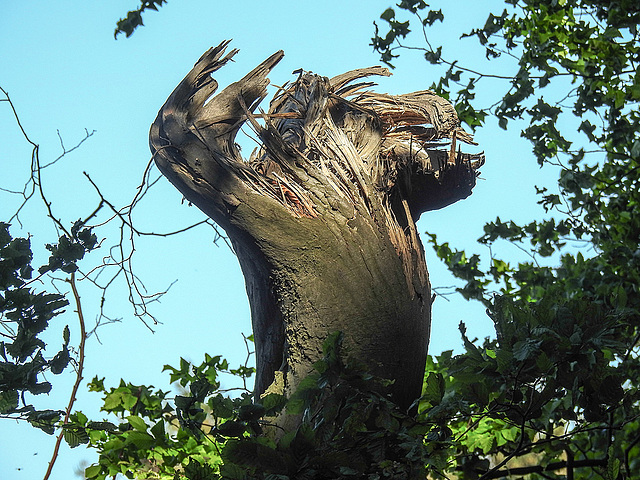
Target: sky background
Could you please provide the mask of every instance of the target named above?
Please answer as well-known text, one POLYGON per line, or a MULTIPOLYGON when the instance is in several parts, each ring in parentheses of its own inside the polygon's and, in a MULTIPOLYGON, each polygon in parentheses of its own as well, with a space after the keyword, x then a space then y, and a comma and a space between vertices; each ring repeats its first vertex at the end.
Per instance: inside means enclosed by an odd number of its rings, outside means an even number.
MULTIPOLYGON (((388 0, 303 2, 277 1, 218 2, 203 0, 172 0, 159 11, 145 14, 145 25, 128 38, 112 38, 116 21, 138 5, 134 0, 35 2, 12 2, 0 1, 0 85, 10 94, 26 132, 39 146, 43 164, 56 159, 62 152, 61 139, 67 149, 79 142, 87 131, 96 131, 81 147, 44 171, 43 185, 57 215, 67 225, 90 214, 100 200, 82 172, 86 171, 115 206, 127 205, 133 197, 149 158, 148 129, 169 94, 206 50, 226 39, 234 39, 230 47, 241 49, 234 62, 214 74, 222 88, 242 76, 271 54, 283 48, 285 57, 269 77, 274 85, 293 79, 291 72, 300 68, 330 77, 351 69, 381 64, 370 44, 374 31, 373 22, 391 4, 388 0)), ((117 285, 107 294, 106 313, 122 321, 101 327, 87 342, 86 374, 75 407, 99 421, 99 396, 86 391, 85 383, 96 375, 106 378, 105 385, 116 386, 120 379, 168 389, 168 375, 160 373, 164 364, 178 365, 180 356, 199 363, 205 353, 225 355, 233 364, 243 363, 246 353, 242 334, 251 334, 249 311, 241 272, 234 255, 223 243, 214 244, 213 230, 203 227, 170 238, 137 237, 134 268, 151 293, 173 287, 151 310, 161 324, 153 326, 154 333, 132 315, 125 289, 117 285)), ((499 217, 523 222, 542 216, 536 201, 534 184, 553 188, 556 172, 539 169, 517 127, 505 133, 491 121, 474 136, 488 159, 472 196, 445 209, 424 214, 417 225, 420 232, 433 232, 456 247, 488 256, 488 250, 475 243, 485 223, 499 217)), ((0 419, 0 477, 4 480, 42 478, 56 438, 24 424, 0 419)), ((469 304, 458 296, 435 300, 430 354, 461 347, 457 324, 464 319, 471 337, 491 336, 491 323, 480 304, 469 304)), ((485 22, 488 7, 502 2, 458 1, 444 9, 445 15, 456 16, 457 30, 451 20, 433 30, 432 43, 445 45, 444 55, 477 68, 487 68, 474 40, 458 40, 460 33, 485 22)), ((169 232, 202 220, 205 215, 184 203, 174 187, 162 178, 137 210, 133 221, 144 231, 169 232)), ((7 102, 0 103, 0 187, 19 191, 29 177, 31 149, 21 136, 7 102)), ((441 74, 417 53, 402 53, 392 77, 377 79, 379 92, 404 93, 428 88, 441 74)), ((30 235, 38 266, 47 259, 42 244, 58 239, 40 201, 33 198, 12 228, 13 236, 30 235)), ((75 470, 96 460, 95 454, 79 447, 71 451, 64 443, 51 479, 74 479, 75 470)), ((40 408, 65 409, 74 379, 72 374, 53 378, 53 394, 34 399, 40 408)), ((72 326, 72 343, 78 344, 77 321, 71 308, 51 324, 50 354, 57 352, 64 324, 72 326)), ((79 285, 89 329, 99 313, 99 292, 85 281, 79 285)), ((453 286, 455 282, 427 245, 427 260, 433 287, 453 286)), ((9 218, 20 203, 20 197, 0 191, 0 221, 9 218)), ((504 86, 488 83, 478 96, 489 105, 504 86)), ((108 247, 118 230, 107 226, 96 232, 108 247)), ((97 250, 80 267, 85 270, 100 262, 105 251, 97 250)), ((509 259, 522 258, 513 246, 492 253, 509 259)), ((70 288, 62 282, 53 282, 64 293, 70 288)), ((246 157, 252 142, 243 142, 246 157)), ((419 33, 411 41, 422 44, 419 33)), ((500 67, 509 74, 508 62, 500 67)))

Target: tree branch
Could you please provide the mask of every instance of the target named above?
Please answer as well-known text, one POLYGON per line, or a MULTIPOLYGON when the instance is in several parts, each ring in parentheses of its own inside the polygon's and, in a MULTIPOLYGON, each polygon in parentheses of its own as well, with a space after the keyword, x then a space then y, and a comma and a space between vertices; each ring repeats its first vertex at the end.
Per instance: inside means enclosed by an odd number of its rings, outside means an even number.
POLYGON ((510 468, 506 468, 502 470, 490 471, 484 472, 480 471, 476 472, 484 479, 493 479, 511 476, 524 475, 535 473, 541 474, 547 472, 560 470, 572 466, 573 469, 580 468, 606 467, 607 463, 607 458, 602 459, 587 459, 570 462, 571 461, 564 461, 556 462, 546 465, 536 465, 524 467, 510 468))
MULTIPOLYGON (((76 304, 76 312, 78 316, 80 327, 80 337, 78 365, 76 375, 76 380, 73 387, 68 405, 65 411, 64 426, 68 423, 70 414, 76 399, 77 392, 83 377, 83 370, 85 355, 85 348, 86 334, 85 323, 79 294, 76 285, 75 273, 71 273, 70 279, 66 280, 71 286, 72 291, 76 304)), ((53 453, 43 480, 48 480, 51 473, 59 452, 60 445, 64 435, 64 428, 62 428, 60 433, 57 437, 53 453)))

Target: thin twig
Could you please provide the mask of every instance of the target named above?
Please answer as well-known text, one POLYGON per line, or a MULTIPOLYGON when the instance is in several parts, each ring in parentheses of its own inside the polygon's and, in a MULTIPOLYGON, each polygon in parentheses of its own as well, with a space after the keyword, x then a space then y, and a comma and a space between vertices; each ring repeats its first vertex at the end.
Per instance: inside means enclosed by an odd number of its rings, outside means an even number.
MULTIPOLYGON (((73 387, 68 405, 66 409, 63 425, 67 424, 73 407, 80 384, 83 378, 83 370, 85 354, 85 344, 86 336, 85 323, 79 294, 76 287, 75 273, 71 273, 70 279, 66 280, 71 286, 72 291, 76 304, 76 312, 78 316, 80 327, 80 333, 79 356, 75 383, 73 387)), ((45 475, 43 480, 48 480, 51 473, 59 452, 60 445, 64 435, 64 427, 63 427, 56 441, 52 457, 50 461, 45 475)))

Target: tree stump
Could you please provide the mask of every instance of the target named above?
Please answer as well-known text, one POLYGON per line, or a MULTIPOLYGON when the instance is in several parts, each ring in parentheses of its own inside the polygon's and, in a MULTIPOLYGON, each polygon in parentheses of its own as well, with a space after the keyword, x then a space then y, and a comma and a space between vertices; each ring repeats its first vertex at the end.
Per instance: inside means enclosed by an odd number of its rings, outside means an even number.
POLYGON ((270 386, 285 394, 291 393, 320 357, 323 340, 333 331, 342 331, 349 354, 361 360, 376 375, 395 380, 391 393, 396 402, 407 408, 421 393, 431 323, 431 291, 424 254, 415 223, 423 212, 447 206, 470 195, 484 155, 461 153, 458 143, 473 143, 472 137, 461 128, 454 108, 448 101, 427 90, 403 95, 380 94, 368 90, 375 84, 362 80, 373 75, 390 76, 387 68, 375 67, 350 71, 331 79, 299 70, 294 81, 278 89, 267 112, 255 113, 266 94, 268 73, 283 58, 283 51, 274 54, 244 77, 213 96, 219 85, 210 75, 231 60, 238 50, 226 51, 228 40, 206 52, 168 98, 150 129, 150 145, 157 167, 186 197, 225 230, 241 265, 250 302, 257 363, 255 394, 260 395, 270 386), (242 158, 234 137, 246 121, 262 143, 246 161, 242 158))

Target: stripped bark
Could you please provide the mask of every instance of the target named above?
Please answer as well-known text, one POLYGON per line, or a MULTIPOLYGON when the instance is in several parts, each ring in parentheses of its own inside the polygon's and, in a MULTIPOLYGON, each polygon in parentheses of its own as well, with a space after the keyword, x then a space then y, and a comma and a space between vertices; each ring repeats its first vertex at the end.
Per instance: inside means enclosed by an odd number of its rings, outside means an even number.
POLYGON ((169 97, 151 128, 150 145, 160 171, 190 200, 227 232, 244 273, 250 303, 256 350, 257 373, 255 390, 258 395, 270 387, 289 394, 320 356, 322 342, 331 331, 342 330, 350 353, 366 363, 375 374, 395 380, 392 393, 397 402, 407 407, 420 394, 431 321, 431 293, 424 252, 414 223, 423 212, 443 207, 470 195, 484 155, 461 153, 458 143, 473 143, 472 136, 461 129, 453 105, 429 91, 394 96, 370 92, 373 83, 360 80, 373 75, 391 75, 385 68, 377 67, 355 70, 330 79, 299 70, 296 80, 279 88, 267 112, 255 113, 266 94, 268 72, 283 58, 283 51, 273 55, 240 80, 213 96, 219 85, 210 75, 228 62, 238 51, 225 53, 228 41, 206 52, 169 97), (246 121, 263 143, 244 161, 235 142, 236 133, 246 121))

